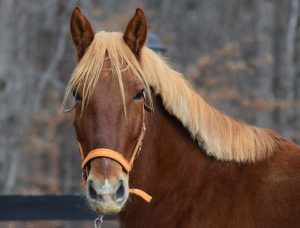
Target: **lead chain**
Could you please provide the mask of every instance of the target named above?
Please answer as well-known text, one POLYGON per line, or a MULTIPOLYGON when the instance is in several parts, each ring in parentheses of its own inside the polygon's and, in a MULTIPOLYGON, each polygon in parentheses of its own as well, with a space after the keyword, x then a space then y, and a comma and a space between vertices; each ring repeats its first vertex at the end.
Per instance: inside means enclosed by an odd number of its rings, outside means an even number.
POLYGON ((103 215, 100 215, 99 213, 98 217, 94 220, 94 227, 97 228, 101 228, 101 226, 103 222, 103 215))

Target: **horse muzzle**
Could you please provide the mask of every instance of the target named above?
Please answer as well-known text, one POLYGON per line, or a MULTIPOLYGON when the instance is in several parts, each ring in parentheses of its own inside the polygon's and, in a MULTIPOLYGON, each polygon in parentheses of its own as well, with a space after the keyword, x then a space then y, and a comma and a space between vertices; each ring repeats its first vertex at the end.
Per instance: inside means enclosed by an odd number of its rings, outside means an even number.
POLYGON ((88 176, 86 184, 86 193, 88 201, 91 207, 96 211, 101 214, 115 214, 119 213, 124 205, 128 198, 129 194, 128 182, 125 177, 122 177, 117 180, 116 179, 112 180, 105 179, 103 183, 98 180, 93 179, 93 176, 88 176))

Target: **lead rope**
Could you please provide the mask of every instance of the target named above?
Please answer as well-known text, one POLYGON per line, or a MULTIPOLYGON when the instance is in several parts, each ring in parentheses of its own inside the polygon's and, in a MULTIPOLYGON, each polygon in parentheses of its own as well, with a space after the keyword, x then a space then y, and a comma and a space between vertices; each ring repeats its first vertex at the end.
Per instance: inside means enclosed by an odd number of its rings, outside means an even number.
POLYGON ((98 216, 94 221, 94 228, 101 228, 101 226, 103 222, 103 216, 104 215, 100 214, 98 216))

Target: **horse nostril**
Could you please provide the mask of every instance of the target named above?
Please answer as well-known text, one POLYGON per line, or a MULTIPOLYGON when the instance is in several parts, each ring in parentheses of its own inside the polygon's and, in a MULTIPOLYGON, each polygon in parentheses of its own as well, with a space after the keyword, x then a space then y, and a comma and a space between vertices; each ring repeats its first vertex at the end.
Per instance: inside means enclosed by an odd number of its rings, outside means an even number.
POLYGON ((120 180, 115 192, 115 200, 118 201, 123 201, 125 197, 125 191, 124 182, 121 180, 120 180))
POLYGON ((95 189, 93 185, 93 181, 89 180, 88 185, 88 190, 90 198, 96 200, 97 198, 97 194, 95 189))
POLYGON ((125 201, 127 193, 126 190, 126 184, 123 180, 119 180, 116 185, 111 185, 108 180, 105 180, 105 183, 100 186, 97 185, 92 179, 88 179, 87 183, 86 188, 87 195, 90 200, 96 201, 99 203, 109 203, 114 201, 118 203, 122 203, 125 201))

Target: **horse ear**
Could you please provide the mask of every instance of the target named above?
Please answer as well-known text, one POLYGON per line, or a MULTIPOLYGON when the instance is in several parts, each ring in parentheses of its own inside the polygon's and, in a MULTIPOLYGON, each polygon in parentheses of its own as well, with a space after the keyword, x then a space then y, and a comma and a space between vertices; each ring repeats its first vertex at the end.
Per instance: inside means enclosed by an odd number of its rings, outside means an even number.
POLYGON ((73 41, 77 49, 77 51, 78 59, 82 59, 81 58, 84 54, 86 50, 94 39, 94 32, 91 25, 87 18, 83 15, 79 7, 75 7, 72 14, 70 22, 71 33, 73 41))
POLYGON ((145 16, 143 11, 141 9, 137 8, 135 14, 128 24, 125 32, 123 38, 124 40, 135 55, 139 57, 141 49, 145 43, 147 36, 147 20, 145 16))

